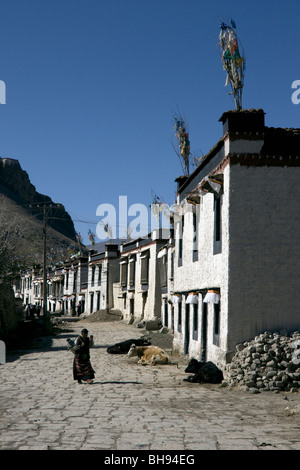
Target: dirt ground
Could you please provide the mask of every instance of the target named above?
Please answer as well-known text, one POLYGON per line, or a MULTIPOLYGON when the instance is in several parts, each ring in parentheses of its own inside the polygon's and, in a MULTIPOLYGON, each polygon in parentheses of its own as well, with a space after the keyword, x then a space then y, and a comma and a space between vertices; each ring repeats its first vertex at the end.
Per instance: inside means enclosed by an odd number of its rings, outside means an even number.
MULTIPOLYGON (((166 333, 161 333, 160 330, 154 330, 148 331, 144 328, 136 328, 136 334, 135 338, 139 338, 143 336, 148 337, 152 345, 157 346, 168 351, 172 351, 173 335, 170 330, 166 333)), ((121 316, 117 314, 108 314, 102 311, 98 311, 82 320, 86 323, 93 323, 117 321, 121 319, 121 316)))

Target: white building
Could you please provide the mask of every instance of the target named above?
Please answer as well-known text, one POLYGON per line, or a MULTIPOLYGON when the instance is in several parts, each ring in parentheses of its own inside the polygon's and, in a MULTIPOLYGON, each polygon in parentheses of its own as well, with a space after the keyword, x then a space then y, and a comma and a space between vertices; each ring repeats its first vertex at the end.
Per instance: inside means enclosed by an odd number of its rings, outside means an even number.
POLYGON ((99 244, 99 250, 96 246, 89 252, 88 263, 88 280, 86 306, 85 312, 90 314, 100 310, 105 310, 108 312, 112 310, 116 307, 114 299, 114 283, 119 282, 119 244, 107 242, 99 244))
POLYGON ((160 276, 157 260, 157 256, 159 251, 168 241, 169 230, 161 229, 151 231, 153 232, 146 237, 129 241, 121 245, 120 258, 120 279, 119 292, 120 306, 124 319, 129 321, 146 320, 151 320, 157 318, 161 318, 161 299, 160 276), (162 238, 167 233, 166 237, 162 238))
MULTIPOLYGON (((87 285, 87 258, 82 257, 70 262, 66 262, 63 266, 54 268, 47 270, 47 311, 54 313, 61 313, 75 315, 78 311, 76 307, 80 302, 81 306, 81 314, 84 310, 84 303, 86 295, 87 285)), ((43 307, 44 301, 44 294, 43 285, 44 281, 43 270, 39 267, 27 271, 21 274, 18 292, 22 299, 24 305, 28 304, 43 307)))
POLYGON ((24 305, 32 304, 33 305, 41 301, 42 297, 42 288, 41 286, 42 276, 41 272, 39 268, 34 268, 23 273, 22 273, 19 284, 17 289, 15 285, 15 293, 17 292, 19 293, 24 305))
POLYGON ((173 229, 172 233, 167 243, 162 247, 158 253, 157 257, 157 261, 160 275, 161 301, 161 319, 163 326, 166 326, 172 333, 174 330, 174 260, 175 251, 173 235, 173 229))
POLYGON ((78 315, 84 312, 86 308, 88 269, 88 260, 86 256, 81 256, 68 263, 65 263, 62 271, 64 278, 62 283, 63 287, 63 294, 60 300, 61 301, 62 309, 64 314, 78 315))
POLYGON ((175 221, 174 305, 174 349, 197 359, 210 360, 220 366, 230 360, 238 343, 252 338, 264 331, 294 330, 300 328, 299 297, 299 288, 300 269, 297 261, 300 255, 300 211, 300 188, 298 181, 300 174, 300 129, 277 129, 265 127, 263 110, 243 110, 224 113, 220 120, 223 124, 224 135, 204 158, 197 169, 187 178, 178 180, 178 209, 175 221))

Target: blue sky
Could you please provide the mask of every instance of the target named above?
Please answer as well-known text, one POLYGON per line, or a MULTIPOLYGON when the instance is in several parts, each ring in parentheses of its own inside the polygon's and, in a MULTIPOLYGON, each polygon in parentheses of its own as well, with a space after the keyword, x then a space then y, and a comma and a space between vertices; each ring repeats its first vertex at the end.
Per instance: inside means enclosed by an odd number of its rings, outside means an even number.
POLYGON ((222 135, 222 126, 218 121, 223 112, 235 107, 225 85, 226 75, 222 67, 218 46, 219 21, 229 22, 233 17, 246 57, 246 65, 243 108, 263 108, 266 113, 266 125, 277 127, 300 127, 300 106, 292 103, 292 82, 300 79, 299 0, 239 2, 235 1, 165 0, 84 0, 11 0, 0 2, 0 79, 6 83, 6 105, 0 105, 0 155, 18 159, 38 191, 63 204, 73 219, 76 229, 88 244, 88 229, 95 233, 97 224, 102 219, 95 214, 99 205, 112 204, 118 213, 119 196, 127 196, 128 209, 133 204, 150 205, 153 192, 169 205, 174 203, 176 190, 175 178, 182 173, 180 162, 172 146, 175 142, 173 116, 178 110, 185 118, 190 135, 191 151, 199 156, 208 152, 222 135))

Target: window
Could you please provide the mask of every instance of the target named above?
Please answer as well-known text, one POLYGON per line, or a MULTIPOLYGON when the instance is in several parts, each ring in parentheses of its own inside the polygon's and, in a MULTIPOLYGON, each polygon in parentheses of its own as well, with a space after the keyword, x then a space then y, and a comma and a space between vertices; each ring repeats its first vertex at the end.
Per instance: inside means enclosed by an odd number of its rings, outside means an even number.
POLYGON ((168 303, 166 299, 164 302, 164 326, 168 327, 168 303))
POLYGON ((197 219, 197 215, 194 211, 193 214, 193 262, 198 261, 198 228, 197 219))
POLYGON ((166 287, 167 285, 167 255, 165 255, 163 256, 157 260, 159 270, 160 278, 160 286, 162 287, 166 287))
POLYGON ((182 216, 181 221, 182 222, 178 224, 179 228, 179 229, 178 238, 179 236, 178 245, 178 266, 182 266, 183 247, 183 242, 184 224, 184 216, 182 216))
POLYGON ((201 361, 206 361, 207 343, 207 307, 208 303, 202 302, 202 315, 201 334, 202 338, 201 349, 201 361))
POLYGON ((182 330, 182 303, 180 303, 182 302, 178 303, 178 332, 181 332, 182 330))
POLYGON ((222 220, 221 216, 222 206, 222 196, 220 196, 214 195, 214 245, 213 254, 217 254, 221 252, 221 234, 222 236, 221 230, 222 220))
POLYGON ((174 254, 172 250, 171 252, 170 267, 170 279, 173 279, 174 277, 174 254))
POLYGON ((91 293, 90 296, 90 313, 94 312, 93 311, 93 307, 94 308, 93 306, 94 300, 94 293, 91 293))
POLYGON ((92 266, 91 271, 91 286, 95 285, 94 284, 95 278, 95 266, 92 266))
POLYGON ((129 285, 132 289, 135 285, 135 266, 136 258, 134 255, 134 257, 130 259, 129 266, 129 285))
POLYGON ((141 255, 141 284, 143 285, 147 285, 149 281, 149 260, 150 254, 149 250, 148 250, 141 255))
POLYGON ((100 286, 102 281, 102 264, 99 264, 98 267, 98 286, 100 286))
POLYGON ((196 340, 198 339, 198 304, 193 304, 193 339, 196 340))
POLYGON ((121 271, 120 275, 121 279, 121 287, 126 287, 127 285, 127 261, 122 261, 120 267, 121 271))
POLYGON ((77 269, 74 273, 74 287, 73 292, 76 293, 77 291, 78 274, 78 273, 77 269))
POLYGON ((216 304, 213 304, 214 308, 214 316, 213 335, 213 344, 216 344, 214 345, 219 346, 220 327, 220 303, 216 304))

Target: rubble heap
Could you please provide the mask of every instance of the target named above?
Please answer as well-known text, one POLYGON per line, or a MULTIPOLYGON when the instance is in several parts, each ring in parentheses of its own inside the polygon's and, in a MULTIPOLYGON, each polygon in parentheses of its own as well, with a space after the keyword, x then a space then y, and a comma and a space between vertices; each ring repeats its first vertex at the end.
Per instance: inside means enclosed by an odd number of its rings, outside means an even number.
POLYGON ((250 341, 236 345, 236 352, 230 364, 226 365, 225 369, 223 372, 224 377, 223 386, 227 385, 231 388, 238 387, 256 394, 262 391, 290 391, 295 392, 300 390, 300 332, 297 331, 288 336, 277 333, 264 332, 250 341))

